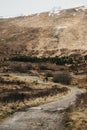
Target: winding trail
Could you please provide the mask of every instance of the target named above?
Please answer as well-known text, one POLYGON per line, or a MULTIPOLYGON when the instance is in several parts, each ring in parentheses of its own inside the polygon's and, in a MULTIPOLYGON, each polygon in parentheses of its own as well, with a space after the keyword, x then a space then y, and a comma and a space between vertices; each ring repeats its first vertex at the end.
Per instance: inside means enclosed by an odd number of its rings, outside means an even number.
POLYGON ((58 101, 53 102, 38 106, 39 107, 34 107, 28 108, 24 111, 19 111, 15 113, 9 118, 5 120, 5 121, 0 124, 0 130, 63 130, 63 126, 62 122, 64 111, 67 108, 72 104, 74 104, 76 100, 76 95, 79 94, 83 93, 85 91, 80 90, 79 88, 73 87, 71 88, 71 92, 64 97, 60 99, 58 99, 58 101))
POLYGON ((57 101, 45 104, 46 105, 41 105, 37 107, 33 107, 28 109, 25 111, 21 111, 17 112, 10 117, 10 118, 5 120, 4 122, 0 124, 0 130, 63 130, 62 119, 64 110, 72 104, 74 104, 75 100, 76 100, 76 96, 77 94, 81 94, 83 92, 79 89, 74 87, 74 88, 71 89, 71 94, 70 94, 63 98, 57 101))

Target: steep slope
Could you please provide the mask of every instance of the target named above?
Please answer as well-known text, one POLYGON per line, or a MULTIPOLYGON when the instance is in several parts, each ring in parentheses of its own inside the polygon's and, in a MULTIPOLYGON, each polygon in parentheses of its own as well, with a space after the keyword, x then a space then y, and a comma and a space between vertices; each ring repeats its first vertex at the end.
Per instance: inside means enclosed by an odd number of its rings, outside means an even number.
POLYGON ((87 8, 83 7, 77 7, 79 8, 75 8, 53 12, 47 12, 39 14, 37 14, 29 16, 25 16, 14 18, 4 19, 0 19, 0 56, 6 57, 17 55, 24 55, 41 57, 45 57, 52 56, 50 57, 66 55, 70 55, 74 53, 79 53, 83 55, 86 55, 87 53, 87 8))

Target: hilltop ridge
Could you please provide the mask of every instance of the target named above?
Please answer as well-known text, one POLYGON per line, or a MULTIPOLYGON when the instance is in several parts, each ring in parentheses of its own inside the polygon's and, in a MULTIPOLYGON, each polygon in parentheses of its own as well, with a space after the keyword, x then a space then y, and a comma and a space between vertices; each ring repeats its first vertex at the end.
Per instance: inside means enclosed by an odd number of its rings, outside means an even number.
POLYGON ((53 12, 44 12, 39 14, 35 14, 30 16, 22 16, 14 18, 2 19, 0 19, 0 55, 3 56, 20 55, 24 55, 40 57, 50 57, 66 55, 70 55, 74 53, 79 53, 83 55, 86 55, 87 53, 87 8, 83 6, 81 7, 79 7, 70 9, 60 10, 53 12))

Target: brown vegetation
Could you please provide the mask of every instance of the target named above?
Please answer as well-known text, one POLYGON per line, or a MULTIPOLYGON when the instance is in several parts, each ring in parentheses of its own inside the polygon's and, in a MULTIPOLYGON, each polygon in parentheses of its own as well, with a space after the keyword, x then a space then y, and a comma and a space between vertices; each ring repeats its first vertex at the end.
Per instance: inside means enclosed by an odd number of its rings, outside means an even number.
POLYGON ((65 84, 66 85, 70 85, 72 77, 71 79, 71 77, 70 73, 66 71, 62 71, 64 72, 56 72, 58 73, 54 74, 53 81, 57 83, 65 84))
POLYGON ((65 127, 66 130, 86 130, 87 128, 87 93, 80 95, 77 96, 77 100, 75 106, 70 106, 67 110, 66 114, 65 115, 64 121, 65 127))
POLYGON ((72 80, 71 84, 83 89, 85 89, 87 92, 87 75, 75 75, 72 80))
POLYGON ((56 99, 62 95, 67 93, 68 91, 68 89, 67 88, 62 86, 62 87, 58 85, 54 85, 40 84, 33 82, 34 83, 25 82, 16 78, 10 77, 9 75, 7 76, 1 76, 0 79, 0 107, 1 105, 0 110, 0 117, 1 117, 0 119, 3 119, 6 115, 7 117, 9 113, 10 114, 18 110, 23 108, 24 106, 24 108, 38 105, 44 103, 56 100, 56 99))
POLYGON ((87 54, 87 43, 86 45, 87 39, 86 35, 87 33, 87 21, 86 17, 87 13, 87 9, 78 9, 78 12, 76 8, 74 9, 63 10, 57 15, 58 14, 53 14, 49 15, 49 12, 42 13, 39 15, 36 14, 31 16, 26 16, 15 18, 4 19, 0 19, 0 61, 8 60, 9 57, 18 56, 28 56, 47 57, 64 56, 76 54, 76 55, 81 54, 86 56, 87 54), (79 23, 79 27, 78 25, 79 23))

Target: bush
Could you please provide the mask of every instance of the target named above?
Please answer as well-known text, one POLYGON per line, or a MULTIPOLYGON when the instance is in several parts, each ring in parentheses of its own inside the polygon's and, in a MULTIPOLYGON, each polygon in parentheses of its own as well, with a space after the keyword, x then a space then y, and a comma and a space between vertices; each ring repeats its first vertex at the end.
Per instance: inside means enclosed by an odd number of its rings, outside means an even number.
POLYGON ((23 65, 17 65, 19 66, 15 66, 14 69, 16 71, 17 71, 21 73, 26 73, 28 71, 28 67, 23 65))
POLYGON ((44 65, 41 65, 41 64, 37 67, 41 70, 48 70, 48 67, 44 65))
POLYGON ((71 78, 72 80, 70 73, 68 72, 56 72, 58 73, 54 74, 53 79, 54 82, 63 84, 68 85, 71 83, 71 78))
POLYGON ((32 69, 32 65, 30 64, 28 64, 27 67, 28 70, 31 70, 32 69))
POLYGON ((49 77, 53 77, 53 74, 51 73, 47 73, 46 76, 49 77))

